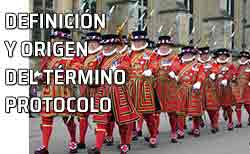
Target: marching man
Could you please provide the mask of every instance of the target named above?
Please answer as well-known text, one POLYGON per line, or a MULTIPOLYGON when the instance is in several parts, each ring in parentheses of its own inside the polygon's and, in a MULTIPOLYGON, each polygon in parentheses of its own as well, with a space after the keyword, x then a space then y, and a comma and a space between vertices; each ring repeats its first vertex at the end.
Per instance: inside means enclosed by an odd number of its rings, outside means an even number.
MULTIPOLYGON (((114 121, 118 124, 120 133, 121 140, 120 151, 121 154, 127 154, 130 148, 131 137, 132 129, 131 124, 136 121, 139 117, 133 105, 131 98, 130 98, 127 90, 126 85, 116 85, 114 84, 110 85, 106 83, 106 84, 100 86, 97 90, 95 105, 96 108, 100 107, 100 99, 103 97, 109 97, 111 100, 112 111, 108 113, 102 113, 102 112, 94 114, 93 120, 97 123, 96 130, 96 146, 88 151, 91 154, 97 154, 101 153, 101 149, 104 142, 107 127, 109 123, 114 121)), ((117 51, 116 44, 121 44, 121 40, 119 39, 118 35, 113 34, 103 35, 103 58, 100 67, 103 70, 110 70, 115 71, 119 61, 120 56, 117 51)))
MULTIPOLYGON (((86 39, 88 47, 88 56, 86 57, 82 57, 82 69, 87 70, 93 69, 93 70, 98 67, 100 62, 101 62, 101 53, 102 47, 100 44, 101 38, 101 34, 98 32, 90 32, 86 34, 86 39)), ((90 113, 88 112, 86 113, 77 113, 77 114, 79 117, 79 129, 80 139, 78 144, 78 148, 81 149, 82 149, 86 148, 85 141, 85 139, 88 127, 88 118, 90 113)), ((94 96, 96 92, 96 86, 94 85, 88 86, 90 85, 80 85, 80 95, 84 97, 94 97, 94 96)))
MULTIPOLYGON (((236 78, 232 84, 233 92, 236 102, 236 112, 238 123, 236 126, 236 128, 241 128, 242 126, 241 114, 242 110, 242 106, 244 103, 244 106, 248 113, 250 113, 249 103, 250 93, 249 89, 250 83, 249 85, 250 73, 249 63, 250 61, 250 53, 246 51, 241 51, 240 54, 238 62, 237 72, 236 74, 236 78)), ((250 120, 248 117, 248 125, 250 125, 250 120)))
POLYGON ((177 90, 177 78, 176 74, 172 71, 172 69, 178 62, 179 58, 175 54, 173 49, 172 48, 174 45, 173 41, 171 37, 172 36, 160 36, 157 44, 158 48, 156 52, 155 60, 157 61, 156 80, 155 86, 157 94, 159 98, 162 112, 167 112, 169 116, 169 121, 171 128, 171 142, 173 143, 177 143, 177 135, 176 131, 177 127, 177 102, 178 102, 176 94, 177 90))
POLYGON ((232 88, 231 84, 232 80, 234 80, 236 76, 235 75, 236 71, 235 66, 231 63, 230 59, 231 59, 230 51, 229 50, 224 48, 219 48, 221 49, 217 49, 216 54, 215 52, 216 61, 219 67, 219 71, 217 76, 216 79, 217 92, 219 99, 220 105, 228 117, 228 124, 227 126, 229 131, 233 130, 234 127, 232 117, 232 111, 233 113, 232 106, 233 102, 232 97, 233 99, 232 92, 232 88))
POLYGON ((197 59, 201 68, 203 69, 206 76, 205 79, 202 84, 202 93, 201 91, 202 97, 202 103, 205 111, 206 110, 207 111, 210 119, 211 125, 211 132, 214 133, 218 132, 219 130, 218 122, 219 116, 219 110, 220 106, 218 98, 216 91, 216 85, 215 81, 216 79, 216 75, 218 72, 218 64, 216 64, 211 55, 209 47, 208 46, 206 47, 198 48, 198 52, 199 54, 197 59))
POLYGON ((178 125, 179 130, 178 131, 179 138, 183 138, 184 136, 184 130, 185 116, 191 116, 193 121, 193 124, 192 129, 190 133, 196 137, 200 136, 200 117, 202 114, 203 110, 201 98, 201 90, 202 82, 205 78, 204 71, 198 67, 197 61, 195 59, 195 55, 196 53, 193 46, 187 46, 182 48, 182 52, 179 54, 180 58, 180 62, 179 66, 175 68, 178 73, 178 82, 179 86, 177 91, 178 99, 178 125))
MULTIPOLYGON (((44 103, 43 110, 40 114, 41 116, 42 146, 35 151, 35 154, 48 154, 48 147, 53 127, 53 118, 58 115, 63 117, 64 122, 67 127, 70 137, 69 149, 69 153, 76 153, 77 151, 76 134, 76 126, 74 120, 74 119, 68 111, 64 111, 63 113, 57 113, 51 109, 49 113, 45 111, 45 105, 44 103)), ((47 85, 43 85, 42 94, 41 98, 42 97, 63 97, 66 99, 73 96, 73 89, 71 85, 55 85, 54 83, 54 79, 53 77, 50 79, 51 83, 47 85)), ((65 69, 63 70, 70 69, 74 69, 76 65, 73 63, 78 61, 73 58, 59 57, 55 57, 51 56, 53 57, 48 57, 41 60, 41 70, 46 69, 65 69)), ((70 36, 70 32, 68 29, 64 28, 65 29, 55 29, 52 35, 51 36, 54 40, 54 42, 59 41, 66 41, 71 40, 70 36)), ((40 76, 40 80, 42 83, 45 79, 46 80, 44 76, 40 76)))
POLYGON ((120 63, 119 68, 124 69, 128 72, 128 90, 136 109, 141 115, 146 122, 150 133, 150 137, 149 141, 150 147, 156 147, 157 143, 157 128, 155 119, 154 114, 156 110, 155 96, 153 86, 153 74, 156 63, 155 61, 150 61, 150 56, 151 58, 152 50, 146 49, 148 45, 147 40, 147 33, 144 31, 132 31, 131 46, 131 52, 130 52, 122 58, 121 65, 120 63))
MULTIPOLYGON (((119 37, 119 43, 113 44, 112 45, 117 49, 115 49, 118 55, 121 57, 126 54, 127 54, 128 50, 128 45, 129 43, 127 38, 124 34, 122 37, 119 37)), ((114 140, 113 137, 113 131, 115 127, 115 121, 110 121, 107 126, 107 135, 104 142, 105 142, 107 146, 109 146, 113 145, 114 140)))

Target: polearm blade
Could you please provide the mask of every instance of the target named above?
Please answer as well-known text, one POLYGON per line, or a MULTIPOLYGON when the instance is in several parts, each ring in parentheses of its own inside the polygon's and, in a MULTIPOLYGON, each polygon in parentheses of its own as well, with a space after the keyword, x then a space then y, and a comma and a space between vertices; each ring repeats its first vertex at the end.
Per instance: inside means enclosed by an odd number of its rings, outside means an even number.
POLYGON ((143 28, 142 30, 145 31, 148 24, 149 23, 146 23, 143 28))
POLYGON ((142 21, 145 15, 145 13, 143 13, 141 17, 140 16, 139 21, 142 21))
POLYGON ((156 34, 156 38, 158 38, 160 35, 163 28, 163 25, 161 25, 158 30, 156 34))
POLYGON ((86 2, 84 3, 83 4, 80 8, 82 10, 84 10, 84 8, 86 4, 86 2))
POLYGON ((109 21, 110 20, 112 15, 115 8, 114 4, 108 12, 107 15, 107 20, 109 21))
POLYGON ((194 26, 191 33, 189 36, 188 41, 189 41, 188 44, 190 43, 190 40, 191 42, 194 38, 194 34, 196 29, 194 26))
POLYGON ((173 30, 173 26, 172 26, 169 31, 168 34, 170 37, 171 35, 173 30))
POLYGON ((235 32, 234 32, 230 35, 230 39, 231 39, 235 36, 235 32))
MULTIPOLYGON (((148 18, 150 19, 153 15, 154 14, 154 10, 153 8, 149 14, 148 18)), ((148 19, 143 28, 143 31, 145 31, 147 26, 148 26, 148 21, 149 23, 148 19)))
POLYGON ((211 32, 215 32, 216 25, 214 25, 211 30, 211 32))
POLYGON ((191 34, 194 34, 196 29, 197 28, 193 27, 191 34))
POLYGON ((139 1, 137 1, 131 8, 131 10, 130 8, 128 15, 129 13, 129 17, 132 17, 134 12, 134 10, 138 8, 139 1))
POLYGON ((232 41, 232 40, 235 35, 235 30, 229 37, 227 40, 226 44, 226 48, 229 47, 229 42, 232 41))

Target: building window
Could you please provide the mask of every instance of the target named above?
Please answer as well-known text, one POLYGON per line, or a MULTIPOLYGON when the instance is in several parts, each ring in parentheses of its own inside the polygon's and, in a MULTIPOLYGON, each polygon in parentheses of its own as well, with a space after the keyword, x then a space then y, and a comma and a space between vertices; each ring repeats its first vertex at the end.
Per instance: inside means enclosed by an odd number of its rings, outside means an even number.
MULTIPOLYGON (((54 11, 54 0, 34 0, 33 3, 33 12, 38 13, 51 13, 51 15, 54 11)), ((44 41, 48 40, 49 34, 50 29, 44 29, 46 30, 40 29, 39 24, 40 23, 36 23, 35 22, 34 27, 32 31, 32 39, 36 41, 44 40, 44 41)))

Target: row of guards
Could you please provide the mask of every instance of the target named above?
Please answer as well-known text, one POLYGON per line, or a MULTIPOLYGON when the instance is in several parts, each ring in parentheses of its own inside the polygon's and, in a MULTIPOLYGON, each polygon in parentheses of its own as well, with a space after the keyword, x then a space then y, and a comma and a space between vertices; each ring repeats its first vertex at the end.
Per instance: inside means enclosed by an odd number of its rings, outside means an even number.
MULTIPOLYGON (((204 123, 202 117, 207 111, 211 124, 211 132, 216 134, 219 130, 219 112, 222 108, 224 118, 227 122, 227 127, 230 132, 234 129, 233 116, 233 106, 236 105, 237 121, 236 127, 242 128, 241 115, 243 104, 250 116, 250 52, 243 50, 238 57, 238 61, 233 64, 231 51, 227 48, 219 48, 212 51, 209 46, 198 47, 192 44, 181 47, 180 53, 177 49, 172 35, 159 35, 155 48, 153 42, 149 40, 145 28, 133 31, 129 36, 121 35, 129 16, 118 29, 116 34, 102 34, 100 30, 87 32, 85 40, 88 42, 88 51, 89 55, 86 57, 75 57, 70 59, 61 57, 46 57, 41 60, 40 69, 59 69, 80 69, 89 70, 102 69, 107 70, 124 69, 127 73, 128 80, 126 85, 79 85, 80 96, 95 98, 95 107, 99 108, 100 98, 106 96, 110 96, 112 103, 112 111, 108 113, 77 113, 73 114, 66 111, 59 114, 52 111, 49 113, 41 112, 42 146, 35 151, 35 154, 48 154, 48 147, 52 131, 53 121, 53 117, 61 115, 69 133, 69 153, 77 153, 79 149, 86 148, 85 141, 87 130, 89 126, 88 120, 91 115, 96 124, 95 133, 95 146, 88 149, 88 154, 100 154, 104 143, 111 146, 114 142, 113 131, 116 123, 119 127, 120 141, 119 148, 121 154, 127 154, 131 148, 133 140, 137 140, 139 136, 142 136, 142 124, 144 119, 149 130, 149 134, 145 139, 151 148, 156 148, 159 143, 159 137, 160 113, 167 115, 171 127, 170 136, 170 142, 176 143, 185 136, 186 118, 191 116, 192 120, 192 127, 189 134, 199 138, 200 130, 204 123), (77 141, 76 130, 75 117, 79 118, 79 141, 77 141)), ((74 96, 74 88, 69 85, 62 86, 53 85, 43 85, 41 97, 64 97, 65 99, 74 96)), ((60 41, 67 41, 71 40, 70 30, 65 28, 61 29, 54 29, 50 36, 51 42, 60 41)), ((45 76, 40 76, 38 79, 42 82, 45 76)), ((247 124, 250 125, 250 117, 247 124)))

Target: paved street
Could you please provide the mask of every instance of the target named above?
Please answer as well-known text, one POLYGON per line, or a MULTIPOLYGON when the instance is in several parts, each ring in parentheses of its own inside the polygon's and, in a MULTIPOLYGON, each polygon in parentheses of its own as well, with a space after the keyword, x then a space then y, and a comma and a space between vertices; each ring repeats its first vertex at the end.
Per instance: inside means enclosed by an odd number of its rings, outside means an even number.
MULTIPOLYGON (((210 130, 208 125, 209 121, 206 115, 206 127, 202 129, 201 136, 200 138, 196 138, 186 135, 185 139, 180 141, 178 144, 173 144, 169 142, 169 125, 167 121, 166 122, 165 117, 162 113, 161 119, 160 136, 160 143, 157 149, 153 149, 149 148, 147 144, 145 144, 143 138, 136 142, 133 142, 132 147, 130 154, 189 154, 250 154, 249 140, 250 142, 250 126, 247 127, 247 113, 243 111, 243 128, 239 129, 236 129, 232 132, 227 131, 225 123, 221 120, 220 132, 215 135, 210 133, 210 130)), ((55 128, 53 131, 52 138, 49 149, 50 154, 67 154, 67 135, 66 128, 60 118, 56 118, 54 122, 55 128)), ((30 121, 30 154, 40 145, 40 137, 39 118, 31 118, 30 121)), ((104 150, 103 154, 119 154, 119 150, 115 148, 117 146, 109 147, 104 146, 104 150)), ((95 138, 93 130, 89 129, 87 140, 88 147, 89 146, 93 145, 95 138)), ((115 130, 115 139, 117 145, 119 140, 117 128, 115 130)), ((87 153, 86 150, 79 150, 79 153, 87 153)), ((147 132, 146 128, 144 124, 144 129, 145 135, 147 132)), ((236 116, 234 113, 234 120, 236 120, 236 116)), ((189 122, 188 127, 192 124, 189 122)))

